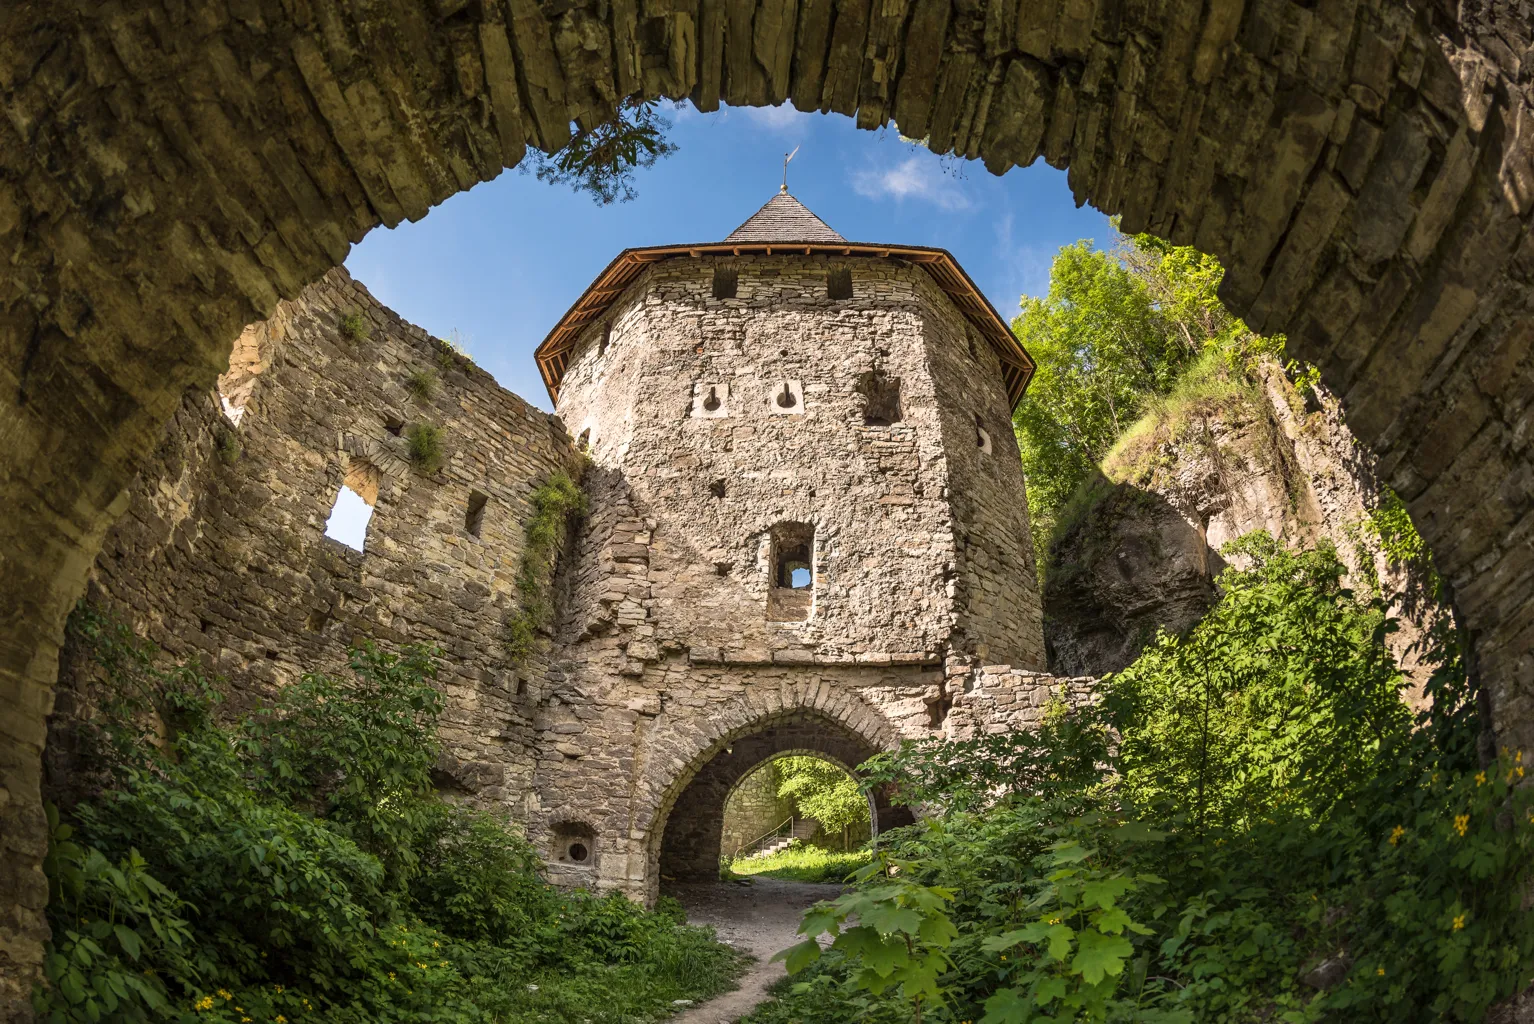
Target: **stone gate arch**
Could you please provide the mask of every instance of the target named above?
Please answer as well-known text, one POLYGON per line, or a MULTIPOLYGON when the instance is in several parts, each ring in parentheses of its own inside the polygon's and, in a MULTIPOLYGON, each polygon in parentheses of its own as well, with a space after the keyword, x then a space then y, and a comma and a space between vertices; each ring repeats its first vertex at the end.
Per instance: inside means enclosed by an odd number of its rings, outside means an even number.
POLYGON ((1501 742, 1534 747, 1534 455, 1529 447, 1534 305, 1534 90, 1520 64, 1534 33, 1514 5, 1181 1, 1164 4, 815 0, 794 6, 737 0, 542 7, 533 0, 405 0, 349 8, 258 2, 235 5, 16 3, 0 23, 0 240, 9 261, 0 285, 0 477, 0 623, 0 721, 0 901, 0 1019, 22 1014, 44 940, 40 758, 64 617, 139 465, 188 385, 211 386, 240 331, 345 258, 349 245, 377 225, 392 226, 520 161, 528 144, 552 150, 627 97, 690 96, 700 109, 780 103, 853 115, 864 129, 888 124, 999 171, 1040 157, 1067 170, 1076 200, 1219 256, 1229 268, 1223 295, 1257 329, 1288 333, 1292 354, 1317 363, 1438 557, 1495 704, 1501 742))

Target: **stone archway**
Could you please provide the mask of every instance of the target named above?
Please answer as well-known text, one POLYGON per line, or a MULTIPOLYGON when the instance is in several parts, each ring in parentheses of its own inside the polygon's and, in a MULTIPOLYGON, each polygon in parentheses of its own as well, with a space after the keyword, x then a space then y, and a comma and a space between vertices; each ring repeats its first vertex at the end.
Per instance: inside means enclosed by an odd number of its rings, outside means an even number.
MULTIPOLYGON (((725 804, 733 788, 755 769, 778 757, 794 753, 806 753, 827 759, 851 772, 880 749, 865 737, 821 714, 803 712, 765 721, 713 751, 702 765, 675 780, 676 795, 663 819, 656 821, 651 830, 653 872, 659 881, 705 881, 718 879, 725 804)), ((892 806, 883 792, 875 792, 871 807, 874 833, 912 821, 909 810, 892 806)))
POLYGON ((1288 333, 1293 354, 1315 362, 1343 401, 1356 436, 1376 449, 1453 587, 1506 743, 1534 746, 1534 455, 1527 446, 1534 314, 1534 97, 1519 60, 1534 39, 1515 8, 1486 4, 1176 2, 987 3, 727 0, 542 7, 533 0, 403 0, 385 4, 75 5, 22 0, 0 20, 0 240, 9 262, 0 283, 0 566, 0 865, 0 1020, 22 1015, 45 935, 39 763, 64 617, 136 470, 188 385, 211 386, 240 331, 344 259, 349 245, 379 224, 394 225, 520 161, 528 144, 551 150, 627 96, 690 96, 700 109, 778 103, 855 115, 865 129, 888 124, 1000 171, 1041 157, 1065 168, 1077 200, 1220 256, 1229 268, 1224 297, 1259 330, 1288 333))

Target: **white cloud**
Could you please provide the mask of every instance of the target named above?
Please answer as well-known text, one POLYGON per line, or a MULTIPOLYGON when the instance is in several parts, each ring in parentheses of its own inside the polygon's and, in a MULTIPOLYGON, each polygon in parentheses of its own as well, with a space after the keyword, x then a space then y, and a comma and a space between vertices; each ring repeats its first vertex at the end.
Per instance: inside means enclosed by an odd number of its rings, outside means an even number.
POLYGON ((852 177, 852 188, 859 194, 871 199, 892 198, 900 202, 909 198, 929 202, 944 210, 953 211, 969 209, 973 204, 962 188, 958 179, 943 172, 936 158, 913 154, 891 168, 870 168, 855 172, 852 177))
POLYGON ((788 102, 774 107, 747 107, 739 108, 741 113, 756 125, 779 134, 795 136, 802 134, 807 128, 809 119, 813 114, 799 111, 788 102))

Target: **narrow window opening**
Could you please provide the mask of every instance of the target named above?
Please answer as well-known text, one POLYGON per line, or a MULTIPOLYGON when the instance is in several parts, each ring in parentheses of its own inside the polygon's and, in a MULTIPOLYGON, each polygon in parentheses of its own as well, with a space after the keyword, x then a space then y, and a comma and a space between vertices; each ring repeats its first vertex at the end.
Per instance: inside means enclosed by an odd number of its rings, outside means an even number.
POLYGON ((263 321, 246 327, 235 342, 230 354, 228 370, 218 378, 217 386, 223 413, 233 425, 238 426, 250 402, 258 377, 270 367, 283 327, 270 325, 276 322, 263 321))
POLYGON ((357 551, 364 551, 367 531, 379 494, 380 475, 378 470, 365 460, 351 459, 343 482, 326 523, 325 535, 357 551))
POLYGON ((781 391, 776 395, 775 402, 779 408, 790 409, 794 407, 797 403, 797 399, 788 383, 784 382, 781 391))
POLYGON ((206 633, 212 628, 212 624, 210 620, 204 619, 199 619, 199 627, 201 632, 206 633))
POLYGON ((974 336, 971 334, 967 339, 969 355, 972 360, 978 360, 978 352, 974 336))
POLYGON ((717 390, 717 386, 710 386, 708 393, 703 403, 703 408, 707 411, 712 412, 716 411, 721 407, 722 403, 718 396, 717 390))
POLYGON ((733 299, 737 297, 738 285, 738 269, 731 267, 716 267, 713 272, 712 291, 714 299, 733 299))
POLYGON ((277 651, 269 649, 265 651, 265 658, 270 661, 275 661, 279 660, 279 655, 277 651))
POLYGON ((977 413, 975 419, 976 441, 977 447, 982 454, 990 454, 992 449, 991 437, 983 425, 983 421, 977 413))
POLYGON ((810 523, 780 523, 771 530, 771 587, 769 591, 768 618, 775 621, 800 621, 808 619, 813 605, 814 579, 814 528, 810 523))
POLYGON ((901 421, 902 415, 900 401, 900 378, 888 376, 881 368, 863 373, 860 377, 857 389, 865 398, 864 411, 864 424, 871 426, 889 426, 901 421))
POLYGON ((852 280, 849 268, 833 268, 827 272, 827 297, 831 300, 843 300, 852 298, 852 280))
POLYGON ((952 698, 945 693, 936 700, 927 705, 929 728, 936 729, 942 728, 951 710, 953 702, 952 698))
POLYGON ((599 341, 598 356, 604 356, 610 345, 612 329, 610 321, 603 325, 602 332, 599 341))
POLYGON ((475 538, 480 537, 488 496, 477 490, 471 490, 465 517, 465 527, 468 533, 475 538))

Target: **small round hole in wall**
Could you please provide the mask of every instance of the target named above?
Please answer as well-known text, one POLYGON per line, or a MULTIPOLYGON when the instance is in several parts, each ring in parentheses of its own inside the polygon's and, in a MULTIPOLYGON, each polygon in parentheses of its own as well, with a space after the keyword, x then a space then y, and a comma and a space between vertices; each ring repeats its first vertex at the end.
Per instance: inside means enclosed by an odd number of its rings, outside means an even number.
POLYGON ((568 847, 567 852, 568 859, 572 862, 577 863, 583 863, 589 858, 589 851, 586 845, 580 842, 574 842, 568 847))

